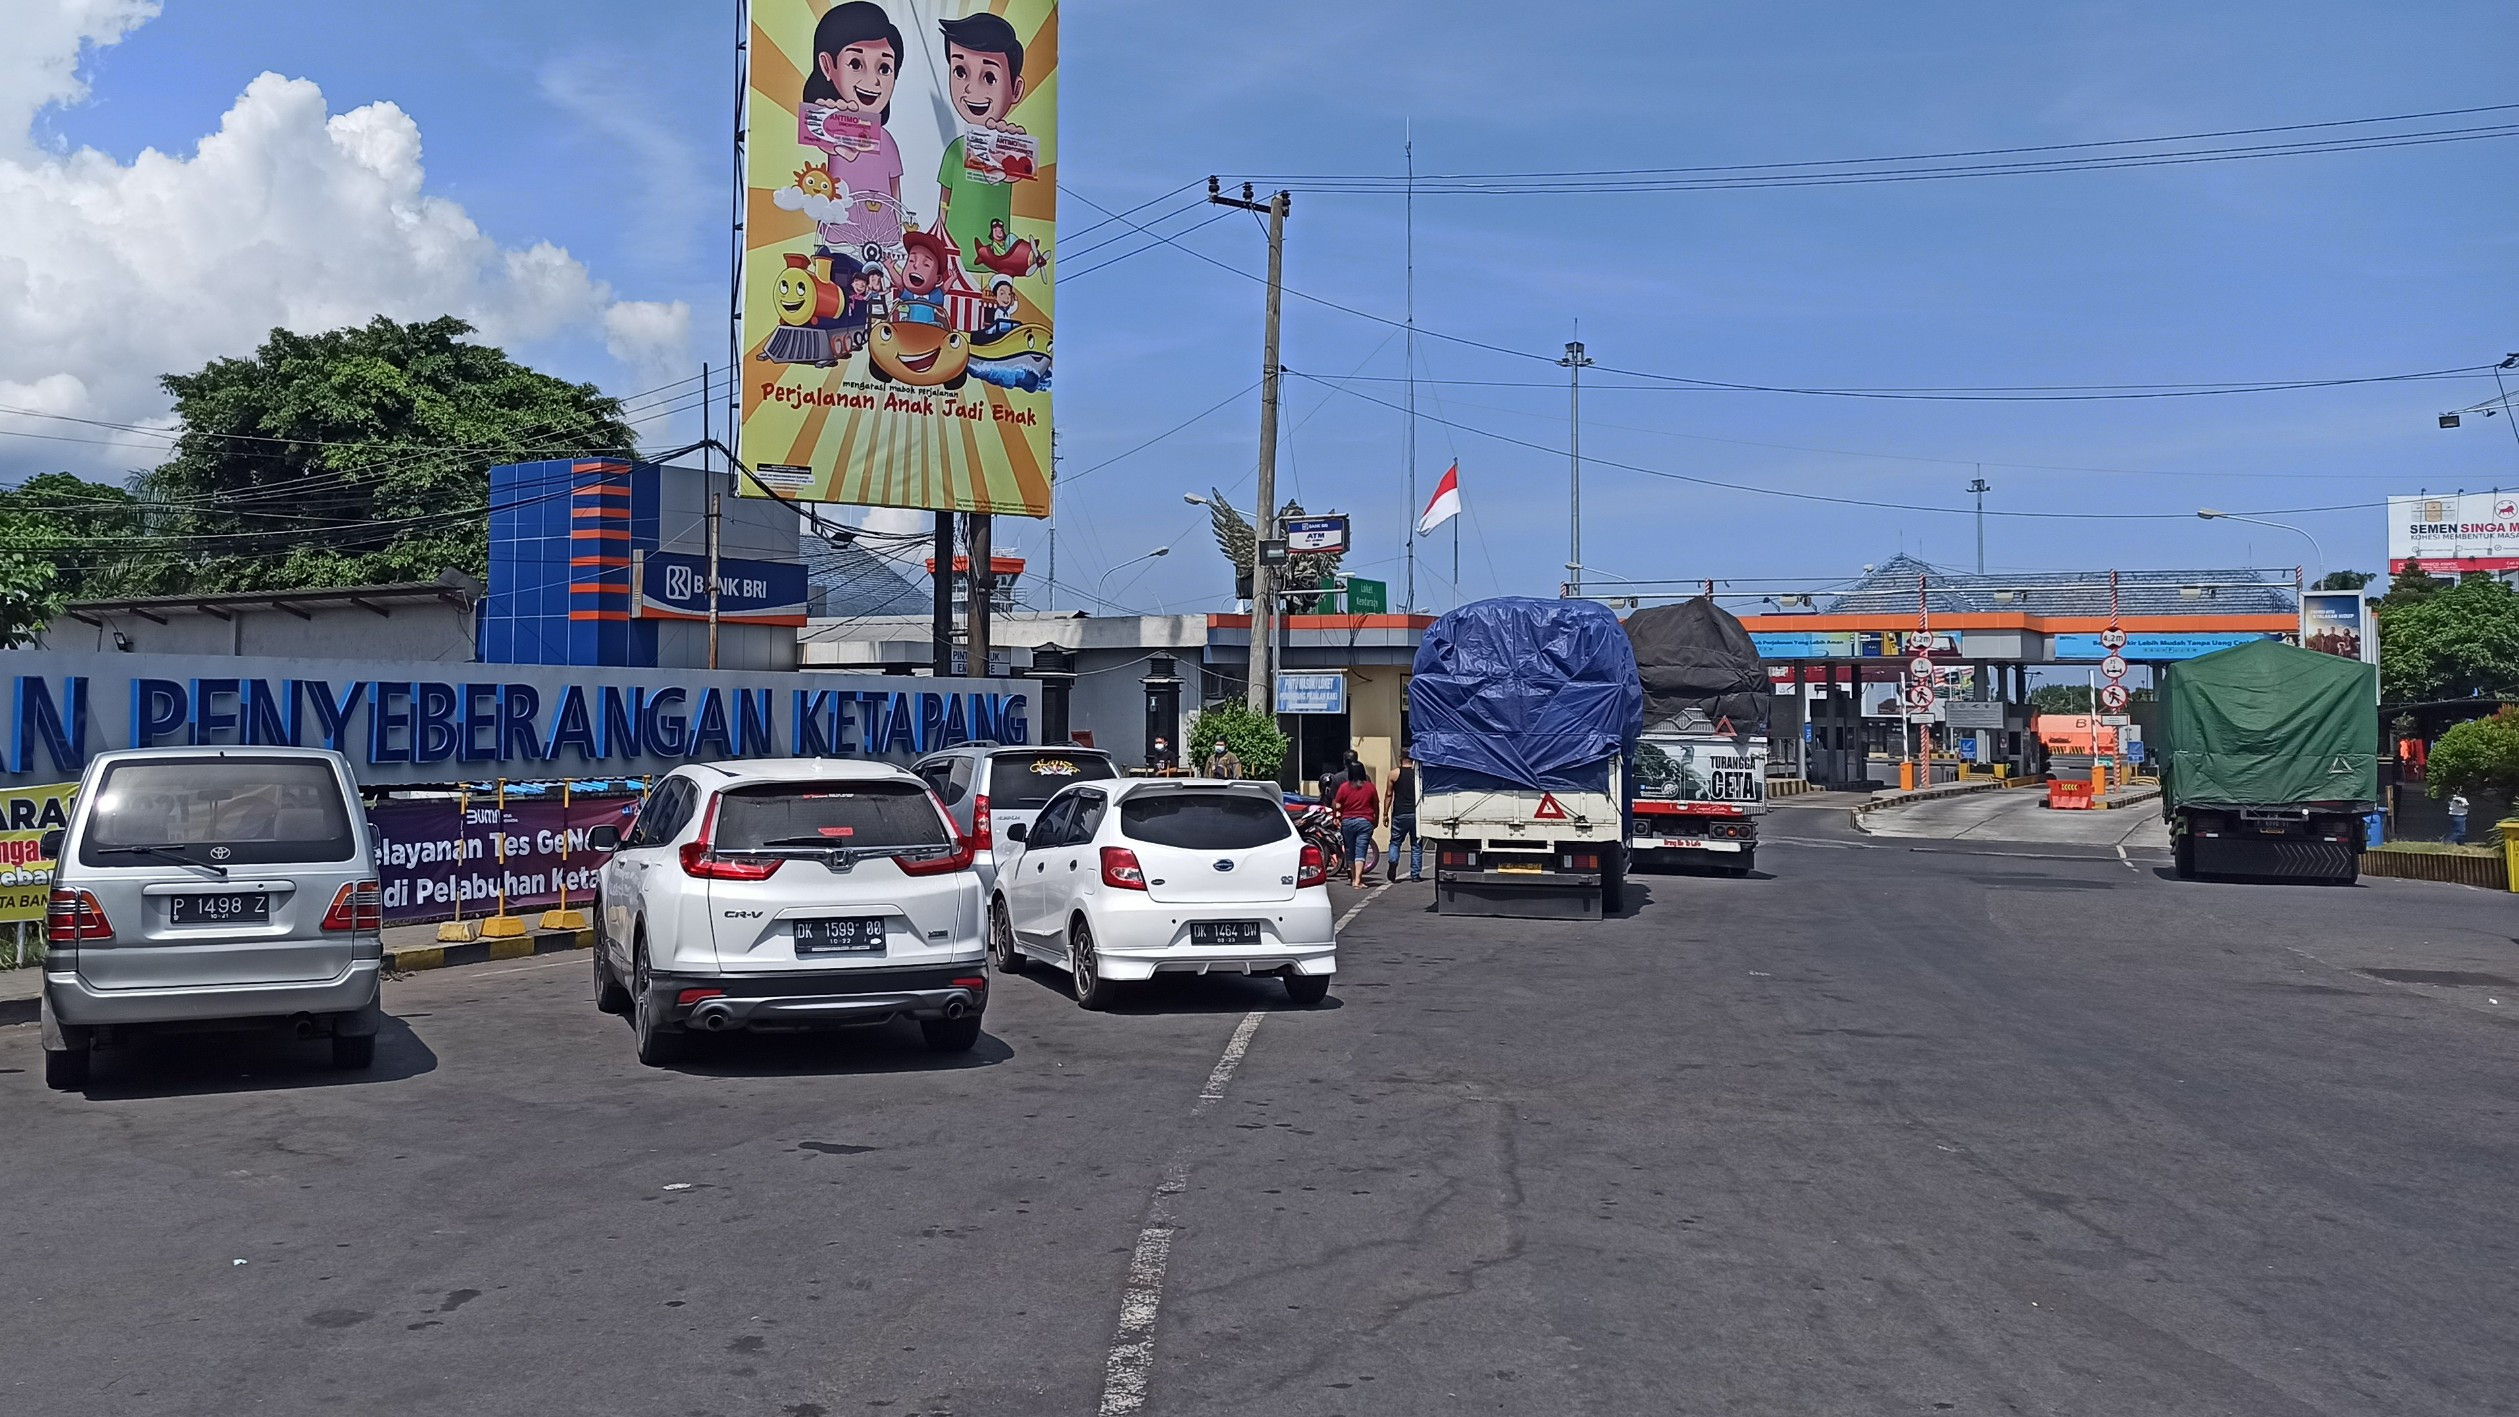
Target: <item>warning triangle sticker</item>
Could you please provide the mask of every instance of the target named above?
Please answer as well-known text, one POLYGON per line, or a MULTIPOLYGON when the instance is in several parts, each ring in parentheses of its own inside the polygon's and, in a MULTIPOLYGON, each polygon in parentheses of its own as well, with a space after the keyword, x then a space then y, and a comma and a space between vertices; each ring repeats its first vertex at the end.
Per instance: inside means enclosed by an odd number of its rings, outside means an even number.
POLYGON ((2332 762, 2328 771, 2330 775, 2350 775, 2354 770, 2349 760, 2343 756, 2337 756, 2332 762))
POLYGON ((1716 736, 1729 737, 1738 736, 1737 731, 1731 719, 1727 715, 1719 718, 1716 723, 1715 730, 1716 736))
POLYGON ((1544 793, 1534 815, 1534 820, 1560 821, 1568 819, 1568 813, 1552 793, 1544 793))

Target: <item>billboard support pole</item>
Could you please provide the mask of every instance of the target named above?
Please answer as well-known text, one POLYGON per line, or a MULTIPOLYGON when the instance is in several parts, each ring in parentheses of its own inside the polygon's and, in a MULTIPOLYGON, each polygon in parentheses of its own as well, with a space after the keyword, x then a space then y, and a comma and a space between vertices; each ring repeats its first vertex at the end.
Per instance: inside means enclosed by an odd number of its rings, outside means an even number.
POLYGON ((973 677, 987 677, 991 648, 991 619, 993 592, 992 544, 993 518, 988 514, 970 513, 965 516, 967 553, 969 560, 966 607, 968 671, 973 677))
POLYGON ((952 677, 952 563, 954 552, 954 514, 948 510, 935 513, 933 551, 933 587, 931 632, 932 672, 936 678, 952 677))

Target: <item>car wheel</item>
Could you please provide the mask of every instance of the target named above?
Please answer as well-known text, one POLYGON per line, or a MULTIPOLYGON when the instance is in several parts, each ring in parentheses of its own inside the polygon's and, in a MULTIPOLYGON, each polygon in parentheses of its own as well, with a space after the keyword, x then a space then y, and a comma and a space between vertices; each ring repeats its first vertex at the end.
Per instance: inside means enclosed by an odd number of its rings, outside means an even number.
POLYGON ((336 1070, 348 1071, 365 1070, 373 1065, 376 1048, 375 1035, 353 1036, 335 1035, 331 1040, 331 1066, 336 1070))
POLYGON ((989 940, 991 957, 997 972, 1010 976, 1023 974, 1026 968, 1026 960, 1018 946, 1004 901, 1000 898, 991 902, 989 920, 989 940))
POLYGON ((1290 971, 1283 976, 1283 982, 1291 1002, 1300 1007, 1315 1007, 1327 999, 1332 975, 1306 975, 1290 971))
POLYGON ((973 1048, 981 1034, 981 1018, 975 1014, 950 1020, 923 1020, 920 1025, 926 1046, 935 1052, 964 1052, 973 1048))
POLYGON ((1100 976, 1093 939, 1089 928, 1080 917, 1071 926, 1069 945, 1070 971, 1076 1000, 1085 1010, 1098 1011, 1108 1008, 1116 993, 1115 985, 1100 976))
POLYGON ((681 1061, 688 1056, 692 1040, 688 1034, 665 1020, 655 1003, 652 977, 643 938, 634 939, 632 1000, 633 1022, 639 1061, 647 1066, 662 1066, 681 1061))
POLYGON ((48 1088, 60 1091, 73 1091, 85 1087, 90 1077, 91 1051, 85 1042, 65 1050, 45 1050, 44 1055, 44 1078, 48 1088))
POLYGON ((609 947, 601 913, 593 917, 594 932, 593 959, 592 963, 596 1006, 601 1013, 624 1016, 632 1010, 632 999, 629 991, 615 978, 608 961, 609 947))

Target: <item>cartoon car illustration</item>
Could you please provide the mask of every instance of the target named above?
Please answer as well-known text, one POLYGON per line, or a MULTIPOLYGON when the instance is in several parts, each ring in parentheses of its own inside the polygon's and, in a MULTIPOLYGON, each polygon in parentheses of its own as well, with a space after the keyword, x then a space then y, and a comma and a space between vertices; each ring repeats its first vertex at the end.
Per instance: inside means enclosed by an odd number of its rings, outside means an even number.
POLYGON ((933 323, 885 320, 873 324, 868 343, 869 371, 877 380, 914 386, 959 389, 968 380, 972 343, 968 333, 933 323))

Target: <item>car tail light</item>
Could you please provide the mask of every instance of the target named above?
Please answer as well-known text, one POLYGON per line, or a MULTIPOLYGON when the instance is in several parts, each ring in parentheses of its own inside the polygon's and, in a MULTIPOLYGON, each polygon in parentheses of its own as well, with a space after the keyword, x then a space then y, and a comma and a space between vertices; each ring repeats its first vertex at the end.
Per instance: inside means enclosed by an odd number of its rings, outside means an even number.
POLYGON ((112 929, 92 891, 55 887, 50 892, 47 909, 47 942, 56 945, 112 939, 112 929))
POLYGON ((718 797, 711 796, 698 838, 680 848, 680 863, 686 875, 698 879, 740 881, 766 880, 783 865, 783 857, 720 855, 714 851, 711 840, 718 808, 718 797))
POLYGON ((989 798, 984 794, 974 796, 972 807, 972 827, 970 835, 970 845, 975 850, 993 850, 993 828, 989 798))
POLYGON ((707 999, 725 997, 725 992, 719 989, 703 988, 692 988, 679 991, 677 998, 677 1005, 686 1007, 707 999))
POLYGON ((1100 849, 1101 877, 1103 884, 1119 889, 1143 891, 1147 889, 1146 877, 1140 862, 1132 850, 1119 847, 1105 846, 1100 849))
POLYGON ((342 885, 322 919, 320 928, 328 932, 377 931, 381 926, 381 891, 378 881, 369 880, 342 885))
MULTIPOLYGON (((947 874, 968 869, 974 861, 975 854, 971 843, 955 834, 949 846, 938 849, 942 854, 926 856, 903 856, 892 858, 903 874, 919 877, 947 874)), ((949 821, 946 828, 951 832, 952 828, 949 821)))
POLYGON ((1299 889, 1325 885, 1327 880, 1326 859, 1318 846, 1306 845, 1301 850, 1296 883, 1299 889))
POLYGON ((951 983, 955 987, 979 991, 984 991, 989 983, 985 977, 976 975, 952 979, 951 983))

